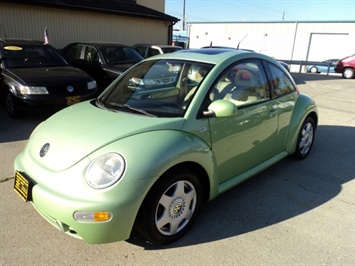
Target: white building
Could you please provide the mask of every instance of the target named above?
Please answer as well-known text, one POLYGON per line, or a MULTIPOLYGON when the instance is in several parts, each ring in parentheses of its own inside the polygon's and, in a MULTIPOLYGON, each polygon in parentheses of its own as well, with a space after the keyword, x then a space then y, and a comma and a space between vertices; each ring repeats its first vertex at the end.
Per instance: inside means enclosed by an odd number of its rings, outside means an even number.
POLYGON ((221 46, 238 47, 242 49, 249 49, 280 59, 288 60, 321 61, 333 58, 338 59, 355 53, 355 21, 321 21, 317 22, 221 22, 199 23, 187 23, 188 28, 189 48, 198 48, 212 44, 214 46, 221 46))

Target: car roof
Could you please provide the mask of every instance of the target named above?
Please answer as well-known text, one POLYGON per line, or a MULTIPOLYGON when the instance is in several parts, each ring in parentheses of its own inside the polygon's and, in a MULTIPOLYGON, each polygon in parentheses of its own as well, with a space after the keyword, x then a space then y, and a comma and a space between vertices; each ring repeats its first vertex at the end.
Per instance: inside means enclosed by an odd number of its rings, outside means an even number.
POLYGON ((99 47, 108 46, 115 46, 130 47, 130 46, 119 43, 112 42, 96 41, 86 41, 82 42, 74 42, 67 45, 80 44, 91 45, 99 47))
POLYGON ((0 39, 0 43, 5 46, 6 45, 45 45, 43 41, 34 40, 30 39, 0 39))
POLYGON ((154 46, 163 48, 170 47, 168 48, 173 47, 177 47, 179 49, 182 47, 173 45, 161 44, 154 44, 138 43, 140 44, 136 44, 131 47, 143 46, 148 47, 152 47, 154 46))
POLYGON ((255 51, 250 49, 238 48, 226 46, 205 46, 200 48, 210 48, 217 49, 215 48, 229 49, 244 50, 244 51, 255 52, 255 51))
POLYGON ((173 53, 168 53, 154 56, 153 58, 148 58, 145 60, 164 59, 174 59, 178 60, 180 59, 203 62, 208 63, 216 64, 222 61, 225 61, 231 58, 241 59, 248 58, 262 58, 267 60, 276 61, 271 58, 267 56, 258 53, 241 50, 226 48, 213 48, 215 49, 207 48, 199 48, 193 49, 180 50, 173 53))

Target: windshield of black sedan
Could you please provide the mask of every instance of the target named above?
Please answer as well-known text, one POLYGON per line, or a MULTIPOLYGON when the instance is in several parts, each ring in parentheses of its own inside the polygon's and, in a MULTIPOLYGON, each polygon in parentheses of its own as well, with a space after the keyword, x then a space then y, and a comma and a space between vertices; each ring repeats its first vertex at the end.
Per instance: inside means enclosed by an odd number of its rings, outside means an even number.
POLYGON ((69 65, 67 63, 59 54, 53 47, 45 45, 25 45, 17 46, 11 45, 13 46, 5 46, 4 50, 6 62, 8 68, 23 68, 44 67, 65 66, 69 65))
POLYGON ((106 47, 107 46, 103 47, 100 47, 100 50, 103 55, 106 62, 106 64, 113 65, 129 63, 136 63, 144 59, 143 58, 143 57, 134 50, 133 48, 124 46, 112 46, 106 47))
POLYGON ((140 110, 142 114, 145 113, 155 116, 162 117, 182 117, 185 111, 192 99, 200 84, 211 69, 213 65, 182 60, 150 60, 137 65, 125 73, 112 84, 109 87, 98 99, 100 104, 115 111, 120 110, 129 112, 140 110))

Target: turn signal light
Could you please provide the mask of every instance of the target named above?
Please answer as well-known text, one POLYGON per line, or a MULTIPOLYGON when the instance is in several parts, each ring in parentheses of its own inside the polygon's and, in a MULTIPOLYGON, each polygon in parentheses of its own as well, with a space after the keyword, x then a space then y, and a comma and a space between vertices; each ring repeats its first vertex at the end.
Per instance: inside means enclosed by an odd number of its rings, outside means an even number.
POLYGON ((110 212, 104 212, 106 211, 100 212, 96 212, 80 211, 76 211, 74 214, 74 219, 80 222, 104 222, 110 220, 112 216, 110 212))

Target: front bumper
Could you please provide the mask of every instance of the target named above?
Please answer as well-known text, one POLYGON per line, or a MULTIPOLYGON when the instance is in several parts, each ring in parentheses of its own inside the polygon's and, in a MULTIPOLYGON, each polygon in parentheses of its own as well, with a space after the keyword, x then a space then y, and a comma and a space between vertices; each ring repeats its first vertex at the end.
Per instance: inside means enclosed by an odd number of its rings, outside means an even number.
POLYGON ((334 69, 335 72, 338 73, 342 73, 343 71, 343 67, 341 66, 336 66, 334 69))
POLYGON ((64 96, 42 95, 28 95, 24 96, 14 95, 17 102, 25 104, 29 106, 36 106, 40 105, 44 106, 47 105, 68 106, 73 104, 91 99, 97 96, 97 90, 93 90, 86 94, 68 96, 64 96))
POLYGON ((110 188, 101 190, 96 190, 88 187, 82 177, 82 173, 89 161, 86 158, 73 168, 60 173, 52 173, 34 164, 31 160, 26 160, 21 153, 15 160, 15 169, 24 172, 34 181, 34 185, 32 189, 32 203, 35 209, 50 223, 58 229, 69 235, 83 240, 88 243, 93 244, 108 243, 129 239, 135 220, 135 219, 150 183, 152 179, 143 179, 131 181, 120 180, 117 184, 110 188), (75 211, 106 211, 111 213, 110 220, 103 222, 82 222, 75 220, 74 215, 75 211))

